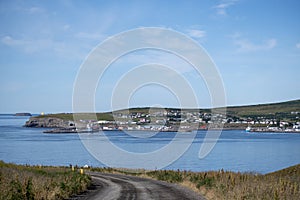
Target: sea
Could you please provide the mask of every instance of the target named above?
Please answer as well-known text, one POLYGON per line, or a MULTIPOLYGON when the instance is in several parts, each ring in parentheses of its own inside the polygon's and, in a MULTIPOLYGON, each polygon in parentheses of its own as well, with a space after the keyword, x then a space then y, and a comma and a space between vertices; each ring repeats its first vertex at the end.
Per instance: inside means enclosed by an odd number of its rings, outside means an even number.
MULTIPOLYGON (((198 171, 224 170, 229 171, 259 173, 264 174, 279 170, 293 165, 300 164, 300 134, 294 133, 250 133, 243 130, 223 130, 214 147, 205 157, 199 159, 199 151, 204 142, 207 131, 199 131, 195 133, 195 137, 192 141, 188 149, 179 156, 162 169, 198 171)), ((30 117, 22 116, 16 116, 9 114, 0 114, 0 160, 10 163, 36 165, 67 166, 71 165, 99 167, 111 167, 96 156, 83 144, 81 135, 76 134, 45 134, 43 128, 27 128, 23 126, 30 117)), ((143 132, 137 132, 133 135, 118 131, 108 131, 104 133, 110 141, 102 140, 101 145, 105 148, 105 143, 110 142, 116 147, 130 152, 147 154, 149 152, 157 151, 169 144, 175 139, 176 132, 147 133, 143 132), (136 136, 139 134, 143 135, 143 137, 136 136)), ((98 138, 100 136, 96 134, 89 134, 89 139, 98 138)), ((135 160, 133 159, 129 168, 136 168, 135 160)), ((116 162, 113 167, 123 168, 121 159, 120 166, 116 162)), ((180 145, 181 140, 177 138, 177 145, 180 145)), ((160 155, 162 159, 170 155, 160 155)), ((182 140, 183 144, 187 140, 182 140)), ((177 153, 175 148, 174 153, 177 153)))

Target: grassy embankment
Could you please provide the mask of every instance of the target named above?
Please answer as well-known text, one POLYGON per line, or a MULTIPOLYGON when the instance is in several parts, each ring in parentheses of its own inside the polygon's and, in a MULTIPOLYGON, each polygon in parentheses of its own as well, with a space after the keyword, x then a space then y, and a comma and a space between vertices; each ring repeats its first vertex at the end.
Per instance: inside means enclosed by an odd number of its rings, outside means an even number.
POLYGON ((300 164, 285 169, 264 175, 251 173, 239 173, 221 170, 219 171, 197 172, 164 170, 148 172, 144 170, 139 170, 135 171, 131 170, 120 170, 109 168, 98 168, 93 170, 98 171, 112 173, 119 173, 140 176, 165 181, 172 183, 177 183, 190 188, 206 197, 208 199, 270 199, 274 200, 279 199, 299 199, 300 193, 300 164))
POLYGON ((79 193, 85 190, 89 185, 91 181, 89 175, 81 174, 77 171, 73 171, 69 168, 63 167, 26 166, 22 165, 8 164, 0 161, 0 199, 7 200, 11 199, 15 200, 24 199, 28 200, 39 199, 65 199, 71 196, 71 195, 79 193))

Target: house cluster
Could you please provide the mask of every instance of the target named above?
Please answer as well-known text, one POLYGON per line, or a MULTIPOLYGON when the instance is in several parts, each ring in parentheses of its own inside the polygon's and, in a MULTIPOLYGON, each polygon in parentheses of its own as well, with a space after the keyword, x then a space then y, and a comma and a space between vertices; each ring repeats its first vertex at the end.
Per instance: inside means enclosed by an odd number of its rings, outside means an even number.
POLYGON ((281 130, 288 131, 286 130, 294 131, 300 130, 300 120, 298 121, 293 120, 294 122, 276 119, 277 118, 261 117, 253 117, 241 118, 218 113, 212 113, 200 111, 186 111, 178 109, 163 110, 153 111, 148 113, 138 112, 122 113, 114 112, 113 115, 114 120, 112 121, 105 120, 93 121, 82 121, 81 129, 85 128, 90 131, 101 130, 136 130, 159 131, 176 131, 180 129, 182 131, 190 131, 200 129, 206 129, 209 125, 218 128, 218 124, 228 128, 233 127, 242 129, 248 126, 268 128, 268 130, 281 130))

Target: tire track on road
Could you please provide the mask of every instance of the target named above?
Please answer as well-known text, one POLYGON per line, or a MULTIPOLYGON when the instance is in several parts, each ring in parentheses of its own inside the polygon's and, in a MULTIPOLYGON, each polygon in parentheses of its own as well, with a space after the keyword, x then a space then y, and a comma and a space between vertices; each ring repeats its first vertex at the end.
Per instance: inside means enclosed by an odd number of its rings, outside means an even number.
POLYGON ((93 184, 95 186, 94 190, 90 190, 84 194, 73 197, 72 200, 112 200, 110 199, 119 200, 154 200, 158 199, 173 200, 204 200, 205 198, 195 192, 181 186, 161 181, 138 177, 125 175, 115 174, 110 174, 95 172, 88 172, 89 175, 91 175, 93 184))

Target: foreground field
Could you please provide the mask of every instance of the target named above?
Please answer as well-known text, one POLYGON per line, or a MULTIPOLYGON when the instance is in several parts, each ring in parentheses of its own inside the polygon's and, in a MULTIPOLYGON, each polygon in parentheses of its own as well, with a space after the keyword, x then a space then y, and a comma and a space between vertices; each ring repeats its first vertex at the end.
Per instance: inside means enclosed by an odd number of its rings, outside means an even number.
POLYGON ((73 171, 69 168, 59 167, 50 167, 28 166, 9 164, 0 161, 0 199, 6 200, 13 199, 11 200, 28 199, 26 200, 41 199, 49 200, 56 199, 65 199, 72 195, 86 190, 91 181, 89 175, 81 174, 77 171, 73 171))
MULTIPOLYGON (((171 193, 164 192, 147 194, 139 192, 141 185, 149 191, 153 188, 160 187, 167 188, 161 183, 157 182, 157 186, 153 185, 154 181, 149 184, 148 178, 173 183, 168 185, 169 191, 173 191, 178 186, 171 184, 179 184, 193 190, 199 194, 199 199, 203 196, 207 199, 297 199, 300 195, 300 164, 278 171, 264 175, 252 173, 239 173, 220 170, 220 171, 196 172, 184 171, 160 170, 152 171, 105 168, 93 168, 86 171, 86 174, 80 174, 77 170, 73 171, 69 168, 65 167, 50 167, 28 166, 9 164, 0 161, 0 199, 65 199, 86 190, 91 183, 91 178, 101 179, 105 183, 113 187, 100 187, 99 191, 104 189, 115 188, 119 188, 120 195, 126 194, 133 195, 139 199, 139 197, 153 195, 171 195, 171 193), (130 184, 121 184, 123 180, 129 182, 134 185, 134 181, 140 183, 139 187, 132 187, 132 194, 128 188, 130 184), (134 176, 132 178, 128 177, 115 177, 111 174, 122 174, 134 176), (143 179, 137 179, 137 176, 143 179)), ((105 191, 104 194, 109 193, 115 195, 115 191, 105 191)), ((179 192, 180 195, 185 195, 185 192, 179 192)))
POLYGON ((99 168, 94 170, 102 172, 113 173, 119 173, 145 177, 164 181, 172 183, 177 183, 187 187, 197 192, 202 195, 207 199, 299 199, 300 193, 300 164, 279 171, 264 175, 251 173, 243 173, 227 172, 222 170, 218 171, 198 172, 180 171, 162 170, 149 172, 142 170, 118 170, 110 168, 99 168))

